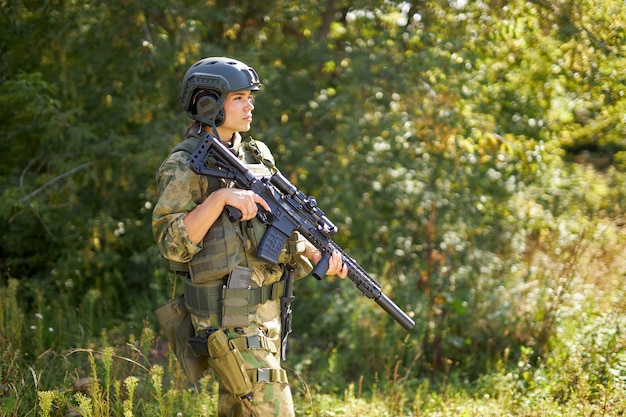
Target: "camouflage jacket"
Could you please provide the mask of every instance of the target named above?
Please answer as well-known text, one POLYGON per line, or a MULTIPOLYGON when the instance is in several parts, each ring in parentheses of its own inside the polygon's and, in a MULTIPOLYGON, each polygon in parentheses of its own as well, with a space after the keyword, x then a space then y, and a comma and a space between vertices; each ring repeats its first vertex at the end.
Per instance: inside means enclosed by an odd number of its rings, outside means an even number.
MULTIPOLYGON (((198 245, 191 243, 183 222, 185 215, 203 202, 210 193, 218 189, 229 185, 224 181, 216 178, 199 175, 195 173, 186 165, 190 152, 183 147, 177 146, 159 168, 156 179, 158 191, 158 199, 153 211, 152 223, 154 238, 163 257, 176 262, 187 263, 202 249, 202 242, 198 245)), ((257 161, 247 161, 242 145, 241 136, 237 133, 234 138, 232 148, 239 157, 247 163, 257 161)), ((193 150, 201 138, 193 132, 188 139, 193 150)), ((266 146, 262 145, 266 151, 264 156, 273 164, 274 160, 266 146)))
MULTIPOLYGON (((224 214, 216 221, 200 244, 196 245, 190 240, 183 222, 185 215, 201 203, 212 192, 222 187, 231 186, 228 181, 196 174, 186 165, 190 150, 177 146, 159 168, 157 177, 158 199, 153 211, 153 233, 161 255, 168 260, 189 265, 194 279, 194 269, 204 274, 203 280, 225 276, 237 263, 253 267, 265 263, 256 257, 256 247, 266 227, 255 218, 244 225, 240 223, 230 223, 224 214)), ((265 144, 248 138, 242 142, 240 134, 235 135, 232 148, 237 156, 257 175, 271 175, 274 164, 274 158, 265 144), (249 147, 252 142, 258 152, 250 152, 249 147)), ((299 255, 296 277, 300 278, 309 273, 310 264, 299 255)), ((187 147, 194 149, 199 139, 198 135, 192 134, 187 147)))

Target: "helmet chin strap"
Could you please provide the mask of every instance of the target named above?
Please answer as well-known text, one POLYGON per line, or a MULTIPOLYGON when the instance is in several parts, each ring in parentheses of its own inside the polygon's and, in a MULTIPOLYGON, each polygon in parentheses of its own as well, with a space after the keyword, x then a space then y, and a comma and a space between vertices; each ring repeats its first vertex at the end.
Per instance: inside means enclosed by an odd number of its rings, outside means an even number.
POLYGON ((221 139, 217 130, 217 128, 214 123, 212 126, 213 133, 216 138, 221 142, 221 139))
MULTIPOLYGON (((211 125, 212 129, 212 133, 217 139, 221 141, 221 139, 216 126, 215 123, 212 123, 211 125)), ((205 125, 205 123, 201 122, 200 122, 197 133, 199 135, 203 132, 203 128, 205 125)))

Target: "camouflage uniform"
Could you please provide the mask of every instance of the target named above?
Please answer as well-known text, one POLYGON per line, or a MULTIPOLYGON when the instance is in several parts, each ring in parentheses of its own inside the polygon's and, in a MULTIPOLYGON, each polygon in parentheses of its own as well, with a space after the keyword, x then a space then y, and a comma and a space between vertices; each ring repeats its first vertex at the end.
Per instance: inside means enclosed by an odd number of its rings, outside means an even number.
MULTIPOLYGON (((248 222, 230 223, 224 214, 212 227, 204 241, 197 245, 191 242, 184 226, 183 220, 186 214, 197 206, 212 192, 220 187, 229 186, 224 180, 197 175, 187 167, 188 150, 173 151, 160 168, 157 179, 159 198, 153 212, 153 230, 160 252, 167 260, 190 266, 191 272, 188 276, 187 283, 196 280, 201 285, 222 286, 228 271, 215 268, 207 274, 194 273, 194 261, 203 257, 213 266, 210 250, 221 240, 214 237, 210 244, 207 239, 211 234, 220 236, 231 231, 237 235, 239 247, 229 251, 236 255, 228 255, 227 269, 232 269, 233 263, 240 263, 252 268, 251 288, 265 287, 278 283, 283 275, 284 264, 271 265, 255 257, 256 246, 264 228, 256 218, 248 222), (217 276, 210 275, 216 271, 217 276)), ((249 310, 247 327, 227 329, 228 339, 238 347, 253 384, 253 397, 251 405, 225 390, 220 383, 219 416, 293 416, 293 402, 285 371, 280 367, 281 322, 280 299, 272 298, 249 310)), ((218 314, 191 314, 194 327, 199 335, 206 329, 220 327, 221 322, 218 314)), ((233 143, 234 152, 249 166, 253 166, 259 172, 259 163, 244 155, 240 136, 236 133, 233 143)), ((298 253, 296 278, 303 277, 310 272, 310 262, 298 253)), ((273 159, 266 146, 260 143, 261 155, 272 167, 273 159)), ((198 140, 197 134, 191 133, 192 137, 198 140)), ((264 168, 266 175, 270 173, 268 168, 264 168)))

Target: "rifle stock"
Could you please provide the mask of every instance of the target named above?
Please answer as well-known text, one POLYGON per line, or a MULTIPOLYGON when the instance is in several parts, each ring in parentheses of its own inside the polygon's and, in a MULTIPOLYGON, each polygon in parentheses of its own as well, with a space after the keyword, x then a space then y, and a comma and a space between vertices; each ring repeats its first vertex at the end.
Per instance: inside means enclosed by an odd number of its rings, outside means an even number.
MULTIPOLYGON (((410 317, 382 292, 381 286, 353 259, 348 255, 332 240, 332 236, 337 232, 337 228, 317 205, 315 198, 304 195, 279 172, 274 173, 271 177, 258 178, 215 137, 207 133, 200 141, 197 148, 189 158, 188 164, 192 170, 198 174, 234 180, 240 188, 251 190, 263 198, 270 207, 269 213, 260 208, 257 216, 267 227, 259 245, 257 256, 271 263, 276 263, 283 247, 293 231, 298 231, 315 247, 322 253, 322 257, 313 270, 312 275, 319 280, 326 274, 330 257, 334 251, 338 251, 348 270, 348 277, 365 296, 373 300, 404 328, 409 332, 416 324, 410 317)), ((241 220, 241 213, 235 208, 227 206, 227 212, 231 221, 241 220)))

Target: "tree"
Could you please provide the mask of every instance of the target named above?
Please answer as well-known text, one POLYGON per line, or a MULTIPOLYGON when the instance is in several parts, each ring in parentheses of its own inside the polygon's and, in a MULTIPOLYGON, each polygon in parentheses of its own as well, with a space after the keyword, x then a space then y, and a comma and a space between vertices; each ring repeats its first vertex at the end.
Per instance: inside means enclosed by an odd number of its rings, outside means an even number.
MULTIPOLYGON (((150 231, 150 216, 155 194, 152 176, 172 145, 180 140, 186 117, 178 105, 179 82, 188 66, 202 56, 233 55, 257 68, 264 86, 257 98, 253 135, 271 144, 281 168, 304 193, 312 194, 340 229, 337 241, 383 284, 386 293, 418 319, 417 337, 402 345, 403 331, 391 326, 380 310, 356 297, 349 284, 306 281, 299 288, 294 340, 292 350, 324 354, 329 346, 341 346, 352 358, 337 365, 347 378, 364 371, 363 358, 385 357, 390 370, 398 359, 407 364, 424 352, 423 370, 437 370, 482 351, 499 352, 507 346, 537 341, 530 321, 517 315, 527 298, 512 296, 528 277, 528 244, 537 242, 564 216, 601 211, 620 213, 620 169, 624 169, 624 4, 617 0, 594 2, 423 2, 326 0, 303 4, 289 0, 228 2, 224 3, 185 1, 56 2, 3 1, 0 40, 0 110, 3 138, 0 241, 2 278, 17 277, 25 287, 23 298, 34 305, 39 296, 83 309, 88 293, 95 307, 121 320, 128 314, 143 314, 169 294, 150 231), (604 194, 588 194, 575 166, 561 158, 589 161, 604 169, 614 186, 604 194), (369 341, 372 335, 388 336, 374 347, 369 341)), ((477 358, 471 372, 483 369, 477 358)))

